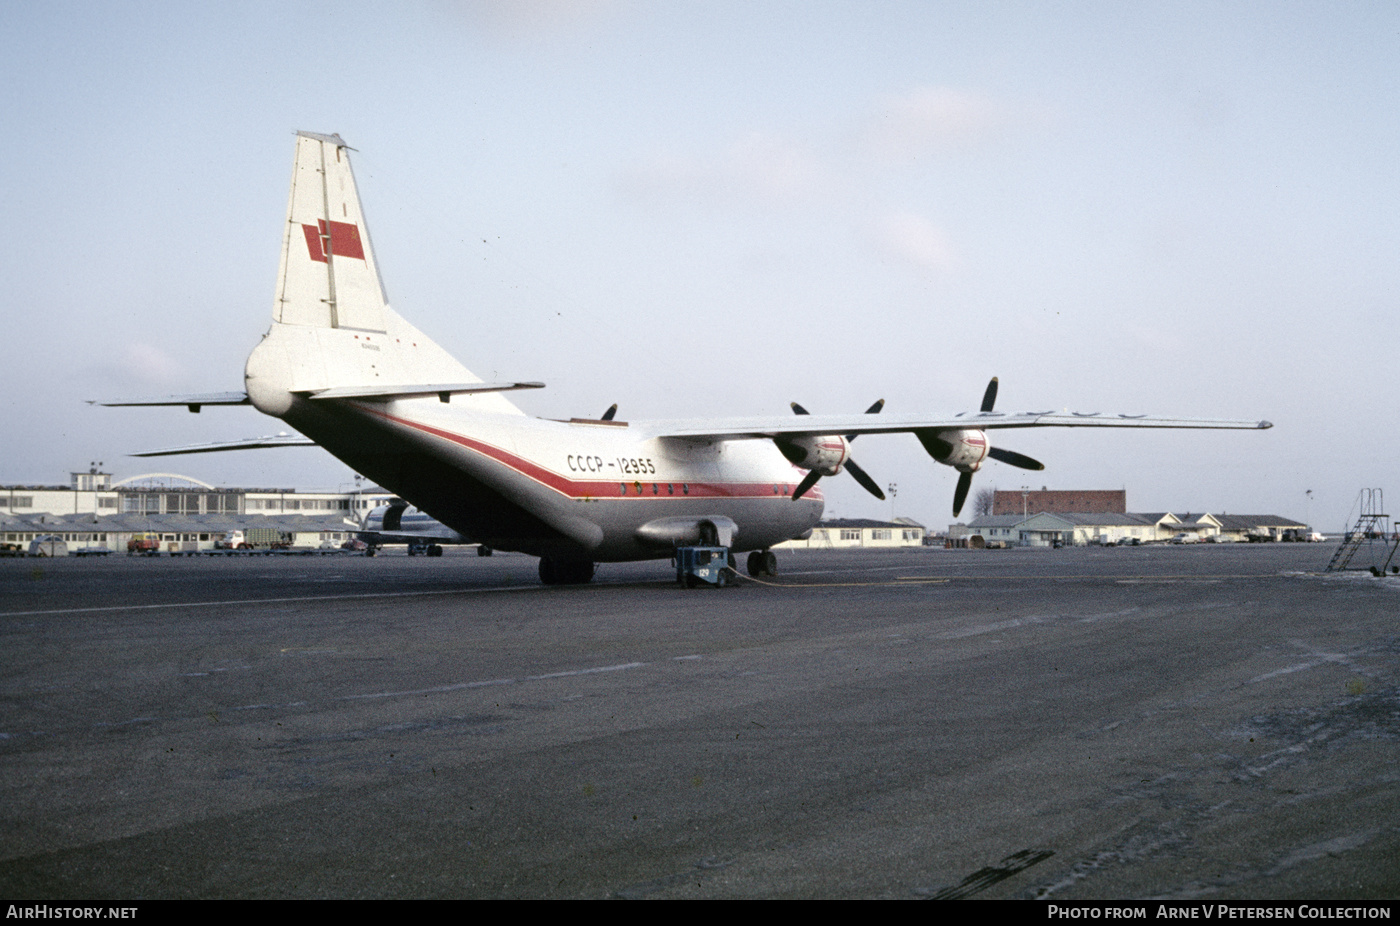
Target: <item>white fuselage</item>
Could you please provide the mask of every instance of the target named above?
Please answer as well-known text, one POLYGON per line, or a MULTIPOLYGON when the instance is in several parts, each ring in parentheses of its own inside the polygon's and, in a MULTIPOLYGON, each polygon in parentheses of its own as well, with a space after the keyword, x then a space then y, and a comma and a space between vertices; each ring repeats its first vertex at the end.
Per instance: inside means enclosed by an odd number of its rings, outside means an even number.
POLYGON ((476 410, 476 397, 402 399, 390 401, 316 401, 291 392, 259 351, 274 351, 280 327, 276 325, 249 360, 248 394, 259 409, 279 417, 359 471, 468 538, 498 549, 599 562, 668 557, 676 540, 700 538, 671 534, 669 543, 642 529, 666 518, 688 523, 721 517, 738 526, 731 540, 735 551, 760 550, 808 532, 821 518, 824 499, 816 490, 795 501, 790 497, 805 472, 787 461, 771 441, 737 440, 637 439, 624 422, 545 420, 509 411, 476 410))

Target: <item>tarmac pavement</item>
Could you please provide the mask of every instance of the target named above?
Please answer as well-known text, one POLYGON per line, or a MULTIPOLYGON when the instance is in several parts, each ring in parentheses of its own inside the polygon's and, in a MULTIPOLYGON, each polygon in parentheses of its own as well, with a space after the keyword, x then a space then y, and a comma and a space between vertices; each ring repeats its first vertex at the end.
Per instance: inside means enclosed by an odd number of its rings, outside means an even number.
POLYGON ((0 561, 0 898, 29 899, 510 897, 1169 898, 1393 898, 1400 895, 1400 580, 1321 575, 1331 544, 1108 549, 782 553, 778 578, 717 589, 679 589, 665 562, 602 566, 589 587, 541 587, 528 556, 374 557, 0 561))

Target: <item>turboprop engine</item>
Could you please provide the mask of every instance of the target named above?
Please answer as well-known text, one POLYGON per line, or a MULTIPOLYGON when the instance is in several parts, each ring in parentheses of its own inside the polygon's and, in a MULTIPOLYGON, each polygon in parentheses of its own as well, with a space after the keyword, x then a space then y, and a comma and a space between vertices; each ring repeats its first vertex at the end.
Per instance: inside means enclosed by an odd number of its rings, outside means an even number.
POLYGON ((935 432, 932 436, 919 435, 924 447, 936 461, 964 473, 976 472, 988 455, 990 444, 985 431, 972 429, 935 432))
MULTIPOLYGON (((857 435, 825 435, 778 438, 775 442, 785 458, 797 466, 808 470, 807 474, 795 489, 791 499, 798 500, 823 476, 839 474, 844 467, 860 485, 881 501, 886 497, 874 481, 850 456, 850 443, 857 435)), ((877 414, 883 407, 885 399, 880 399, 866 410, 866 414, 877 414)), ((790 403, 795 415, 808 415, 807 410, 797 403, 790 403)))
POLYGON ((777 446, 787 460, 795 465, 823 476, 833 476, 839 474, 849 459, 850 453, 849 441, 844 437, 837 435, 816 436, 789 438, 778 441, 777 446))
MULTIPOLYGON (((955 489, 953 504, 953 517, 959 515, 970 489, 972 475, 987 457, 1027 470, 1044 470, 1043 464, 1023 454, 1001 448, 992 448, 985 431, 975 429, 952 430, 918 430, 915 434, 926 450, 936 461, 957 469, 961 474, 955 489)), ((983 415, 992 415, 998 390, 998 378, 992 377, 985 391, 979 411, 983 415)))

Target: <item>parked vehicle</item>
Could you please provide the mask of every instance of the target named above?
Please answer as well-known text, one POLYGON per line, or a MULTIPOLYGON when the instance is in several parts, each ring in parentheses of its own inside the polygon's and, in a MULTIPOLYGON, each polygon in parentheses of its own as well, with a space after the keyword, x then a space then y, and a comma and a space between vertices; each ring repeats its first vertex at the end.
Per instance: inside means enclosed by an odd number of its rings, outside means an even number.
POLYGON ((127 555, 158 556, 160 551, 160 535, 156 533, 137 533, 132 536, 127 545, 127 555))
POLYGON ((28 555, 32 557, 65 557, 69 555, 67 544, 62 538, 55 535, 48 535, 42 537, 38 537, 31 541, 29 546, 28 555))
POLYGON ((213 547, 216 550, 245 550, 250 549, 243 532, 239 530, 233 530, 226 533, 223 539, 215 541, 213 547))
POLYGON ((238 549, 271 550, 286 550, 291 548, 292 535, 274 528, 257 527, 248 529, 242 532, 244 538, 238 549))
POLYGON ((720 588, 725 587, 734 573, 730 560, 731 555, 728 548, 715 546, 677 547, 673 560, 678 583, 688 588, 694 588, 702 584, 708 584, 720 588))
POLYGON ((105 556, 110 554, 111 550, 104 546, 85 546, 71 551, 71 555, 78 557, 105 556))

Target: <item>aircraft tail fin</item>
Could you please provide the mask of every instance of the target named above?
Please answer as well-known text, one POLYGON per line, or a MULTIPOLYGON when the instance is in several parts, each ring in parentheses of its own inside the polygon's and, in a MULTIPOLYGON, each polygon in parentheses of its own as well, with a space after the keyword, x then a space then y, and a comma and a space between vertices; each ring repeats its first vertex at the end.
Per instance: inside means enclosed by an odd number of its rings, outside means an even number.
POLYGON ((298 131, 271 330, 249 357, 245 370, 245 384, 252 403, 267 414, 280 415, 289 407, 289 394, 391 399, 464 394, 463 402, 482 411, 519 413, 518 409, 498 393, 506 388, 523 388, 519 384, 476 388, 482 381, 447 352, 391 309, 384 291, 350 162, 350 149, 340 136, 298 131))
POLYGON ((387 329, 384 316, 387 300, 378 271, 348 155, 349 148, 340 136, 298 132, 290 195, 284 232, 274 317, 279 323, 324 328, 348 328, 381 333, 387 329))

